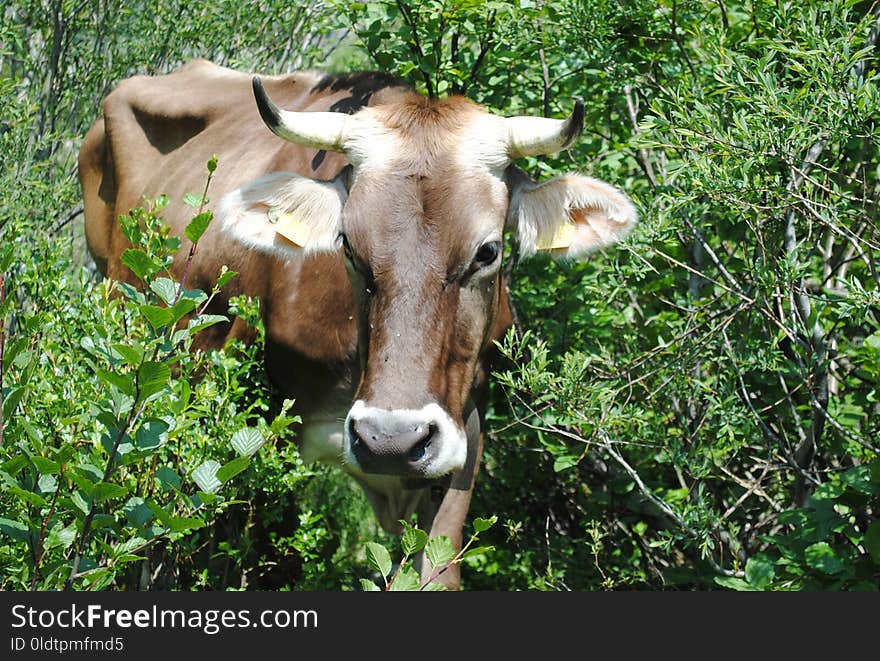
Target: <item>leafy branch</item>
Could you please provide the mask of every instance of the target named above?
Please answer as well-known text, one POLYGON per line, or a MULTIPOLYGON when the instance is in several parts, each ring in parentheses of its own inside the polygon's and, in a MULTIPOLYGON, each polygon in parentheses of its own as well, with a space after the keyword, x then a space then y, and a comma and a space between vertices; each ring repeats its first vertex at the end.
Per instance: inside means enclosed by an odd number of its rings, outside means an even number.
POLYGON ((360 579, 360 585, 364 591, 435 591, 447 589, 442 583, 438 582, 438 578, 451 567, 459 564, 467 558, 491 552, 495 547, 489 546, 470 547, 479 539, 479 535, 493 526, 497 520, 497 516, 487 518, 476 518, 473 523, 474 532, 466 543, 460 550, 456 551, 449 537, 445 535, 430 538, 426 532, 401 519, 400 523, 404 526, 404 532, 401 538, 402 558, 395 570, 390 553, 380 544, 373 542, 366 543, 366 553, 368 561, 379 572, 385 588, 381 588, 371 579, 360 579), (426 578, 421 579, 411 560, 417 553, 423 553, 423 560, 430 564, 431 569, 426 578))

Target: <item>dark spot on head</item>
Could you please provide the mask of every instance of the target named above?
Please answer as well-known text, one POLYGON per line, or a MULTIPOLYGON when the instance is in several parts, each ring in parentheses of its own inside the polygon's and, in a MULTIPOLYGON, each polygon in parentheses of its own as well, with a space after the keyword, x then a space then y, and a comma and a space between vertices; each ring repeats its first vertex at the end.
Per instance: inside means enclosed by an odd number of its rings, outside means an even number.
POLYGON ((311 90, 311 94, 318 94, 329 89, 331 92, 350 91, 350 96, 339 100, 330 107, 330 111, 351 114, 356 112, 367 105, 372 95, 379 90, 392 87, 411 87, 404 80, 389 73, 374 71, 367 71, 344 74, 329 74, 320 79, 311 90))

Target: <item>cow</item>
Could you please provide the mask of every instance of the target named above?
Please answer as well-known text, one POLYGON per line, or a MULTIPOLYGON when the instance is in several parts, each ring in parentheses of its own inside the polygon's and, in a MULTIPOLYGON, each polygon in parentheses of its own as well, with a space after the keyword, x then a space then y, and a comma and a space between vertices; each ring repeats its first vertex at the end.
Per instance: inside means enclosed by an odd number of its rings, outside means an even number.
MULTIPOLYGON (((192 211, 180 202, 205 184, 205 163, 216 153, 220 160, 208 194, 215 219, 200 241, 186 283, 209 291, 223 264, 240 274, 214 300, 210 312, 227 313, 229 298, 243 293, 260 298, 265 331, 265 370, 278 396, 292 399, 303 423, 296 438, 303 460, 338 464, 361 485, 383 529, 393 533, 414 514, 431 536, 447 535, 459 549, 482 450, 482 413, 492 348, 513 323, 502 261, 505 233, 513 234, 521 259, 545 250, 560 258, 577 259, 623 238, 638 219, 632 200, 611 184, 575 172, 539 183, 513 164, 520 158, 560 152, 571 146, 583 130, 583 102, 566 119, 496 115, 464 97, 427 98, 393 75, 379 72, 328 74, 314 71, 258 76, 195 59, 169 74, 124 79, 103 101, 102 112, 84 138, 79 157, 87 245, 102 275, 120 281, 132 279, 119 257, 128 246, 116 220, 147 197, 168 196, 164 219, 180 237, 192 211)), ((254 332, 239 318, 204 331, 199 340, 203 348, 220 347, 232 337, 251 342, 254 332)), ((454 566, 439 577, 447 587, 460 588, 460 571, 454 566)), ((180 250, 172 268, 179 277, 188 251, 180 250)))

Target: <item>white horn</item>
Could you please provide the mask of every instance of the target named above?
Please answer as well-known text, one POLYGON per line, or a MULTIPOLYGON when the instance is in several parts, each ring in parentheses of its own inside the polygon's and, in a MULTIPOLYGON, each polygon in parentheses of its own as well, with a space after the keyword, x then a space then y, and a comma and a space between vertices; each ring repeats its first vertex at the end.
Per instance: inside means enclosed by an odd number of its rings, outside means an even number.
POLYGON ((574 110, 568 118, 561 120, 537 117, 521 116, 507 118, 508 130, 508 152, 511 158, 515 158, 555 153, 568 148, 575 142, 582 132, 584 117, 583 99, 577 98, 574 110))
POLYGON ((280 109, 268 96, 259 77, 255 76, 252 81, 254 94, 261 117, 268 128, 278 136, 295 143, 319 149, 341 152, 345 151, 345 144, 352 116, 343 113, 329 112, 297 112, 280 109))

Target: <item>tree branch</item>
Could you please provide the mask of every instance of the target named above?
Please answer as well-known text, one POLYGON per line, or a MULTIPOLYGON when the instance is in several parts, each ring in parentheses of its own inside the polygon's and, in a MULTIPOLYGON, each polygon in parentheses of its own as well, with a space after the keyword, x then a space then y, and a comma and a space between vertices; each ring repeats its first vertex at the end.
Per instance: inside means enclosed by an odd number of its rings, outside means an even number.
MULTIPOLYGON (((420 63, 424 60, 425 56, 419 40, 418 31, 409 6, 401 0, 396 0, 396 4, 403 17, 406 24, 410 29, 412 37, 410 44, 410 49, 417 57, 420 63)), ((430 98, 435 98, 436 94, 434 88, 433 82, 427 72, 419 65, 419 70, 425 83, 427 93, 430 98)))

